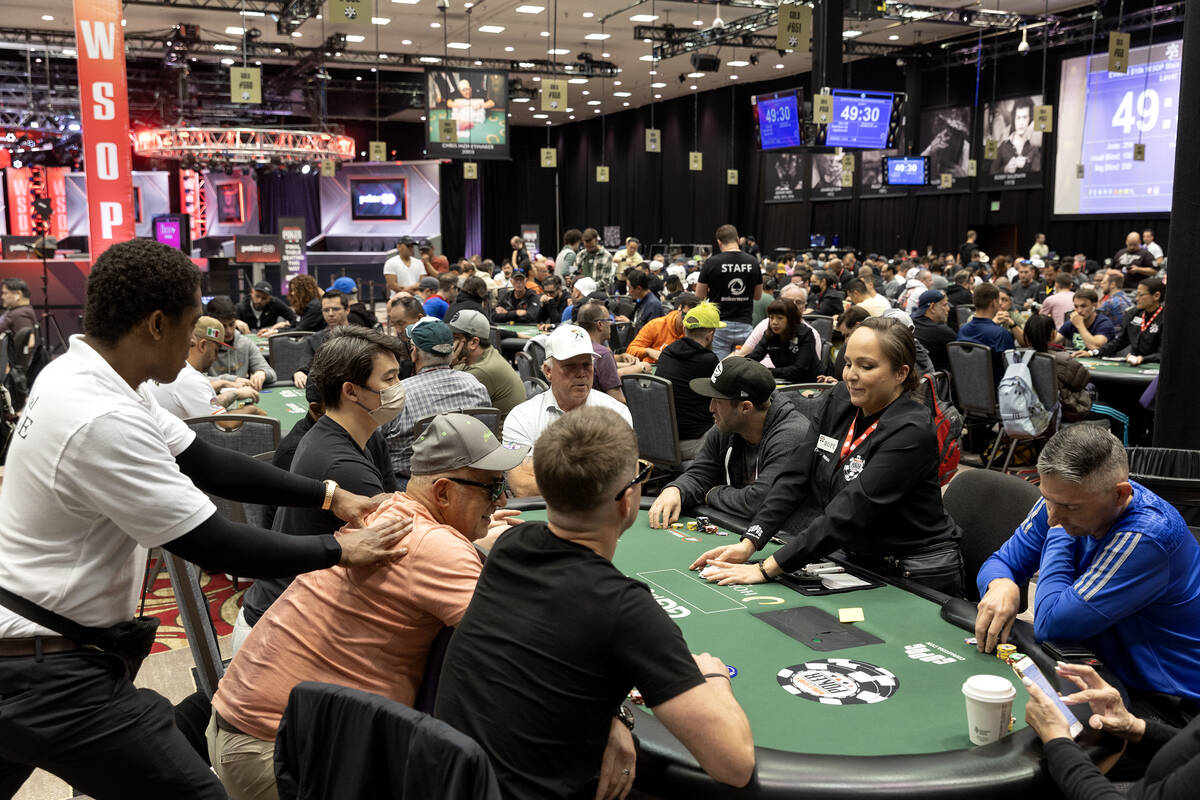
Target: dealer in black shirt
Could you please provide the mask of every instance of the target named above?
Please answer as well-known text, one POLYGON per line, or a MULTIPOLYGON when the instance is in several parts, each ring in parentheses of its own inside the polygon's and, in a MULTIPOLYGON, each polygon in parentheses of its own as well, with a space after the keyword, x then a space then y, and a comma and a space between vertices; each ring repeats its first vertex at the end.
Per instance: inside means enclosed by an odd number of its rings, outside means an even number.
POLYGON ((1138 285, 1133 306, 1125 312, 1116 336, 1100 348, 1090 351, 1078 351, 1073 355, 1097 355, 1104 357, 1119 354, 1128 348, 1126 359, 1131 365, 1160 362, 1163 333, 1165 329, 1165 283, 1157 277, 1143 280, 1138 285))
POLYGON ((744 584, 763 583, 840 548, 852 561, 885 574, 906 574, 912 579, 953 596, 962 596, 964 579, 959 543, 962 533, 943 508, 938 477, 938 446, 929 409, 911 394, 917 385, 915 342, 908 328, 886 317, 872 317, 856 327, 847 342, 845 381, 833 389, 817 420, 818 440, 813 452, 799 452, 777 479, 740 543, 710 550, 692 564, 693 570, 713 563, 719 568, 705 576, 710 580, 744 584), (808 493, 825 512, 777 552, 759 564, 743 564, 774 535, 808 493))
MULTIPOLYGON (((335 327, 313 361, 311 375, 318 388, 325 415, 316 420, 297 446, 291 465, 291 473, 302 476, 323 475, 337 481, 338 485, 370 498, 395 490, 395 476, 385 477, 368 448, 379 427, 397 416, 403 408, 404 394, 399 379, 399 346, 391 336, 357 326, 335 327)), ((304 535, 332 534, 342 527, 342 522, 329 512, 318 509, 283 507, 276 513, 273 529, 304 535)), ((246 593, 238 620, 252 627, 294 578, 290 576, 256 581, 246 593)))
POLYGON ((613 410, 585 406, 559 418, 542 433, 534 453, 534 471, 547 505, 547 522, 528 522, 503 533, 489 555, 469 607, 449 645, 442 670, 435 715, 477 741, 492 761, 505 797, 523 800, 625 796, 634 779, 633 769, 602 772, 602 756, 624 697, 636 685, 657 718, 716 780, 741 787, 750 780, 755 762, 750 725, 732 693, 726 665, 712 655, 691 656, 678 628, 655 601, 647 586, 624 575, 610 563, 619 537, 639 515, 640 485, 650 474, 637 460, 636 436, 613 410))

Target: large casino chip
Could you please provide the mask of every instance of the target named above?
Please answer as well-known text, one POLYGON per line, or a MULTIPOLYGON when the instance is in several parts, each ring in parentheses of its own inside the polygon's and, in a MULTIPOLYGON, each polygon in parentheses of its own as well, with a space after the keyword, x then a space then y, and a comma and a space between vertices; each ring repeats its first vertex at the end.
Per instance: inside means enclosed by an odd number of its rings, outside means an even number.
POLYGON ((784 690, 794 695, 825 704, 837 705, 878 703, 888 699, 898 691, 899 681, 893 673, 880 667, 863 662, 840 658, 829 658, 784 668, 777 673, 777 680, 784 690))

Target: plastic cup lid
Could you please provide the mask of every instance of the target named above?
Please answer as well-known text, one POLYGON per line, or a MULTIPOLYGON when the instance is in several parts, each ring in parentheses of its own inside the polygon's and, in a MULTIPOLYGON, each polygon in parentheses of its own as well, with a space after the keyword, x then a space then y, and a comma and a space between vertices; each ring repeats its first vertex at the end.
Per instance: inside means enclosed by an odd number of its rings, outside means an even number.
POLYGON ((985 674, 971 676, 963 685, 962 690, 963 694, 974 699, 983 701, 1004 702, 1011 699, 1015 696, 1015 688, 1009 680, 1000 676, 985 674))

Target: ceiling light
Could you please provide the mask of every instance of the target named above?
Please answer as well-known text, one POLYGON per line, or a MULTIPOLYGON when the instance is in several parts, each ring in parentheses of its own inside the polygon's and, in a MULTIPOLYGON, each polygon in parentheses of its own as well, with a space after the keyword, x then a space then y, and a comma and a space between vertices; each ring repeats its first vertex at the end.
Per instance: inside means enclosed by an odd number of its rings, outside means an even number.
POLYGON ((782 69, 786 66, 782 63, 777 63, 775 66, 776 69, 782 69))
POLYGON ((535 66, 532 62, 522 61, 517 63, 519 68, 526 69, 531 69, 535 66))
POLYGON ((238 36, 244 35, 245 31, 244 27, 234 26, 229 26, 225 28, 225 33, 229 35, 233 35, 238 36))
POLYGON ((393 3, 411 5, 415 5, 419 3, 419 0, 392 0, 393 3))
POLYGON ((613 97, 631 97, 633 93, 626 91, 619 91, 613 93, 613 97))
POLYGON ((575 119, 575 115, 573 113, 571 116, 566 119, 575 119))
POLYGON ((702 20, 696 19, 698 20, 693 20, 692 24, 695 26, 699 27, 703 27, 706 23, 702 20))
POLYGON ((622 103, 623 107, 629 107, 630 105, 631 104, 627 101, 622 103))
POLYGON ((594 17, 594 13, 589 11, 585 12, 583 12, 582 17, 585 18, 590 18, 594 17))
POLYGON ((401 43, 402 45, 407 46, 412 45, 412 41, 408 39, 403 39, 401 43))
POLYGON ((651 87, 657 89, 666 87, 666 83, 662 82, 655 82, 651 84, 651 87))
POLYGON ((897 34, 892 34, 887 37, 891 41, 895 41, 900 39, 900 36, 897 34))
POLYGON ((476 60, 473 62, 475 66, 482 66, 483 63, 482 60, 476 60))
POLYGON ((593 113, 597 114, 601 113, 601 109, 597 108, 595 109, 593 109, 593 113))
POLYGON ((575 108, 571 107, 566 107, 568 108, 564 109, 567 113, 573 112, 575 108))
POLYGON ((385 53, 380 53, 379 55, 379 59, 382 60, 386 60, 389 56, 385 53))
POLYGON ((540 36, 544 38, 548 38, 551 34, 550 35, 550 31, 540 31, 540 36))
POLYGON ((858 30, 845 30, 842 34, 843 38, 855 38, 862 35, 864 31, 858 30))
POLYGON ((544 6, 534 5, 522 5, 515 9, 516 13, 529 14, 539 14, 545 10, 544 6))
POLYGON ((77 51, 72 48, 67 48, 62 51, 62 56, 73 57, 77 56, 77 51))
POLYGON ((1029 52, 1030 48, 1027 37, 1027 26, 1022 29, 1022 39, 1017 48, 1018 53, 1024 54, 1029 52))
POLYGON ((232 52, 236 52, 238 48, 234 45, 230 44, 218 43, 213 45, 213 49, 217 51, 232 52))
POLYGON ((241 15, 245 17, 264 17, 266 16, 265 12, 259 11, 245 10, 241 10, 241 15))
POLYGON ((526 103, 531 102, 531 98, 527 97, 519 96, 511 98, 511 102, 518 103, 526 103))
POLYGON ((698 86, 694 84, 689 86, 690 90, 697 90, 698 86))
POLYGON ((539 119, 548 119, 549 114, 539 113, 535 113, 532 118, 539 119))
POLYGON ((641 61, 651 62, 655 61, 655 57, 652 55, 644 55, 638 58, 641 61))
POLYGON ((513 52, 515 48, 511 46, 506 46, 505 48, 504 46, 504 51, 509 53, 513 52))
POLYGON ((541 77, 539 76, 535 76, 531 79, 535 82, 539 82, 541 81, 541 77))
POLYGON ((355 76, 356 81, 362 81, 362 79, 363 79, 361 75, 356 75, 358 76, 355 76))
POLYGON ((734 67, 744 67, 749 65, 749 62, 744 60, 733 60, 726 62, 729 66, 734 67))
POLYGON ((696 79, 705 77, 705 73, 701 72, 693 72, 689 73, 688 72, 686 77, 696 79))
POLYGON ((652 43, 652 39, 648 38, 644 38, 643 37, 642 42, 646 44, 650 44, 652 43))
POLYGON ((465 42, 449 42, 446 44, 446 48, 460 50, 465 50, 469 49, 471 45, 465 42))
POLYGON ((223 65, 230 66, 235 63, 234 59, 230 58, 222 58, 220 62, 223 65))
POLYGON ((637 22, 653 22, 659 18, 657 15, 637 14, 630 17, 630 21, 637 22))
POLYGON ((729 76, 731 80, 735 80, 739 79, 739 76, 737 74, 733 74, 729 76))
POLYGON ((661 99, 662 97, 662 95, 658 93, 657 92, 654 96, 655 99, 661 99))
POLYGON ((50 21, 54 21, 54 17, 52 15, 46 14, 47 15, 42 15, 41 19, 48 22, 50 21))
POLYGON ((606 40, 611 37, 611 34, 603 33, 590 33, 585 36, 585 40, 600 41, 606 40))
POLYGON ((382 17, 372 17, 371 20, 372 24, 377 25, 386 25, 390 24, 391 20, 390 18, 382 17))
POLYGON ((570 49, 558 48, 554 48, 547 50, 547 55, 566 55, 570 53, 570 49))
POLYGON ((583 90, 582 93, 582 95, 586 96, 590 95, 590 90, 583 90))
POLYGON ((427 56, 420 56, 419 61, 423 63, 433 64, 440 63, 441 59, 437 57, 427 56))
POLYGON ((360 43, 364 42, 366 37, 364 35, 354 34, 347 34, 346 37, 347 42, 354 43, 360 43))
POLYGON ((429 22, 429 27, 436 29, 441 27, 441 24, 438 22, 429 22))
POLYGON ((588 79, 584 78, 580 78, 572 78, 568 79, 568 83, 578 85, 587 83, 588 79))
POLYGON ((290 35, 294 38, 299 38, 303 36, 303 33, 299 31, 292 31, 290 35))
POLYGON ((611 57, 611 53, 607 52, 603 52, 601 55, 602 58, 606 58, 606 59, 611 57))
POLYGON ((651 76, 653 76, 657 75, 657 70, 651 69, 648 74, 651 76))
POLYGON ((601 104, 601 100, 589 100, 588 99, 587 104, 591 106, 597 106, 601 104))
POLYGON ((505 26, 497 25, 492 25, 481 25, 478 29, 478 31, 484 33, 497 34, 501 33, 505 30, 505 26))

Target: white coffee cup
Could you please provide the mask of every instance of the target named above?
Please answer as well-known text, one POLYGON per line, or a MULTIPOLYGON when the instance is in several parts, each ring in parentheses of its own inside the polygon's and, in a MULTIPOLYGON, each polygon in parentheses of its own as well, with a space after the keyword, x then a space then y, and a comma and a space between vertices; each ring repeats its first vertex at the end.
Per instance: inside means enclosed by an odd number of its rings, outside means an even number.
POLYGON ((1003 677, 989 674, 981 674, 970 677, 962 686, 962 692, 965 697, 969 738, 974 745, 982 745, 996 741, 1008 732, 1013 702, 1016 692, 1015 688, 1009 680, 1003 677))

